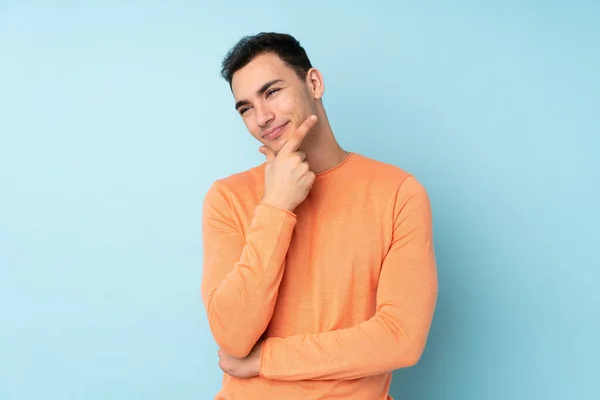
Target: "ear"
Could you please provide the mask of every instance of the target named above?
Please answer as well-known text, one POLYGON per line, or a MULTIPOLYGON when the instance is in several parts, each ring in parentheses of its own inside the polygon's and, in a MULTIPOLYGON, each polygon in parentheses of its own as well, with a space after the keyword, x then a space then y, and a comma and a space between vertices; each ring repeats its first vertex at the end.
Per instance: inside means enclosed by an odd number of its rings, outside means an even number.
POLYGON ((311 68, 307 73, 306 82, 307 86, 314 99, 321 99, 323 95, 324 91, 324 83, 322 75, 320 71, 315 68, 311 68))

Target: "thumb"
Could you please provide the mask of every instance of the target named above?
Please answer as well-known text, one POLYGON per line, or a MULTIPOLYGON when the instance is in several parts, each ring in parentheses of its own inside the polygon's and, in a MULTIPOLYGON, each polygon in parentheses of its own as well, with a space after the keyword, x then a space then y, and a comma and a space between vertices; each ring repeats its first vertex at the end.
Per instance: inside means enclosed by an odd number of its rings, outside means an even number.
POLYGON ((266 156, 266 161, 269 162, 273 161, 275 157, 275 153, 267 147, 265 146, 261 146, 258 151, 266 156))

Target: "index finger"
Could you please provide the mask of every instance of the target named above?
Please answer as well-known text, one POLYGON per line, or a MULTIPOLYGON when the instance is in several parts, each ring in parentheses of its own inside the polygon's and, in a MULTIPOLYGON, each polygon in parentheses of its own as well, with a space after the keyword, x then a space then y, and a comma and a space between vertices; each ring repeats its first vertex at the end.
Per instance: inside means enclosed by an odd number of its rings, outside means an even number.
POLYGON ((266 161, 268 162, 273 161, 273 160, 275 157, 275 152, 274 154, 268 147, 263 145, 259 148, 259 152, 265 155, 266 157, 266 161))
POLYGON ((297 151, 308 132, 315 124, 317 120, 317 116, 313 115, 300 125, 296 131, 292 134, 288 140, 280 150, 279 153, 288 154, 297 151))

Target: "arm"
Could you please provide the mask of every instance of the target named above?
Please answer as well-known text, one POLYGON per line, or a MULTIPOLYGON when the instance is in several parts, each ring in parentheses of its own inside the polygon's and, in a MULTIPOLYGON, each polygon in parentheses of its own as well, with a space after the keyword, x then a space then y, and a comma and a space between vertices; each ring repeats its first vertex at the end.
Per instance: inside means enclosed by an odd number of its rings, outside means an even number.
POLYGON ((376 300, 377 306, 375 316, 354 327, 319 333, 293 336, 284 338, 267 338, 262 345, 260 375, 266 378, 278 380, 324 380, 329 379, 346 380, 379 374, 416 364, 423 352, 431 323, 437 298, 437 276, 433 246, 431 214, 429 200, 424 188, 412 176, 402 183, 396 198, 394 227, 392 244, 382 265, 376 300))
POLYGON ((284 267, 284 261, 296 222, 295 215, 289 211, 261 203, 256 206, 251 224, 246 234, 245 240, 234 218, 230 201, 219 183, 215 183, 208 191, 203 205, 203 239, 204 257, 201 289, 211 331, 217 343, 223 351, 235 357, 246 357, 265 330, 272 316, 284 267))

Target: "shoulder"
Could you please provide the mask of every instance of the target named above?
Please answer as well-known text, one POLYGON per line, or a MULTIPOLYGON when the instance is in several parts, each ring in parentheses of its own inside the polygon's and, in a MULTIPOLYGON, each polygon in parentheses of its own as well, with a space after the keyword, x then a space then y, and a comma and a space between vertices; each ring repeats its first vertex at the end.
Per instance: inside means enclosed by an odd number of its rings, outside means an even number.
POLYGON ((408 187, 422 186, 412 173, 399 166, 372 158, 358 153, 354 153, 356 173, 375 184, 397 189, 405 185, 408 187))
POLYGON ((408 201, 413 200, 422 201, 428 204, 429 200, 427 191, 424 185, 409 171, 396 165, 375 159, 359 154, 355 154, 354 167, 355 168, 354 175, 363 178, 364 186, 379 195, 391 200, 396 204, 404 204, 408 201))
POLYGON ((228 199, 245 197, 254 193, 261 189, 264 184, 264 164, 215 180, 210 186, 204 200, 204 204, 215 203, 230 202, 228 199))

